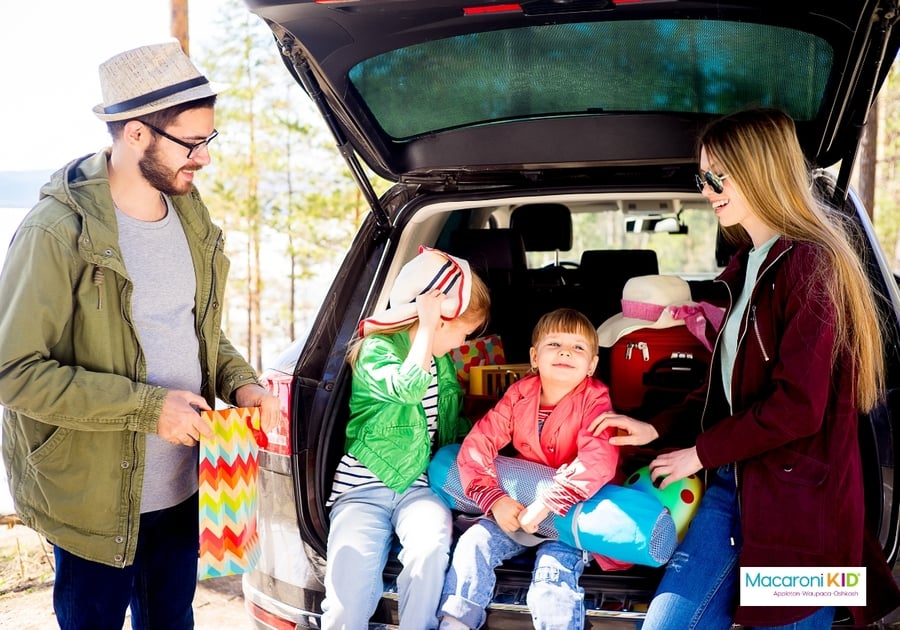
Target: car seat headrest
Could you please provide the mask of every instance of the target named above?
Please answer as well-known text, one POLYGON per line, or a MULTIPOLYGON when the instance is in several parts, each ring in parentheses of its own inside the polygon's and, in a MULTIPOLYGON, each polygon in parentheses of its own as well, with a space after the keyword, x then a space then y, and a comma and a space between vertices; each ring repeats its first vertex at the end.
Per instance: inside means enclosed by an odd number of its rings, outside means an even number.
POLYGON ((569 208, 563 204, 553 203, 539 203, 520 206, 513 210, 510 220, 510 228, 521 234, 526 251, 569 251, 572 247, 572 220, 569 208))

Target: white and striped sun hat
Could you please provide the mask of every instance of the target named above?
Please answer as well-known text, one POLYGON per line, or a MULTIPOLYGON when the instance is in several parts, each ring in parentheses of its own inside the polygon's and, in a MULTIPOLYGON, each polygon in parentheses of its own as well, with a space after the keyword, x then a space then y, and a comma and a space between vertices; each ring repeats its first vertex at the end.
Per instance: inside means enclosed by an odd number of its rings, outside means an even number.
POLYGON ((364 337, 382 330, 393 329, 413 322, 417 319, 416 298, 420 295, 435 289, 442 291, 448 297, 441 304, 442 319, 450 320, 460 316, 468 307, 471 295, 471 271, 467 261, 433 248, 420 246, 418 255, 404 265, 398 274, 391 289, 388 308, 361 321, 359 325, 359 336, 364 337))

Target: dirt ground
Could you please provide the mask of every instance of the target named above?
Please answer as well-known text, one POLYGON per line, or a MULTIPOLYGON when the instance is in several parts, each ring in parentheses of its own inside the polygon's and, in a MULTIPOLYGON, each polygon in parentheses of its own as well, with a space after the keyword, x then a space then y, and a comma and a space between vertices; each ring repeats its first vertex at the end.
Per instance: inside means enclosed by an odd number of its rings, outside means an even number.
MULTIPOLYGON (((52 548, 38 533, 18 523, 14 526, 0 525, 0 628, 23 630, 52 630, 58 628, 52 608, 52 586, 54 577, 52 548)), ((194 601, 195 629, 200 630, 249 630, 251 625, 244 607, 240 575, 200 581, 194 601)), ((123 628, 130 629, 130 619, 123 628)))
MULTIPOLYGON (((0 516, 0 628, 22 630, 54 630, 58 629, 52 607, 53 557, 51 546, 36 532, 20 524, 9 527, 3 524, 0 516)), ((195 630, 251 630, 252 626, 244 607, 240 575, 199 581, 194 603, 195 630)), ((883 628, 900 630, 900 608, 883 620, 883 628)), ((895 572, 895 577, 900 585, 900 567, 895 572)), ((123 630, 130 630, 130 620, 126 620, 123 630)))

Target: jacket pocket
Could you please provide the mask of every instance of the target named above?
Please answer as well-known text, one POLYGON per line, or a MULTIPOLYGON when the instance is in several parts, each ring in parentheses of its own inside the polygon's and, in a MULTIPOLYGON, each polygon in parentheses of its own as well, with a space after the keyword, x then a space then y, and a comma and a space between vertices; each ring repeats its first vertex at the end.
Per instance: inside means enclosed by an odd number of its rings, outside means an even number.
POLYGON ((742 528, 746 542, 755 546, 811 553, 820 553, 824 551, 828 503, 826 499, 825 487, 831 466, 810 456, 785 448, 769 454, 764 459, 746 463, 743 469, 741 498, 742 508, 742 528))
POLYGON ((45 441, 27 456, 21 487, 17 495, 41 521, 48 519, 53 523, 68 525, 81 532, 108 534, 116 532, 119 525, 121 508, 120 501, 123 475, 127 473, 117 461, 114 465, 112 456, 97 457, 96 453, 110 454, 121 451, 119 434, 75 431, 67 428, 57 428, 45 441))

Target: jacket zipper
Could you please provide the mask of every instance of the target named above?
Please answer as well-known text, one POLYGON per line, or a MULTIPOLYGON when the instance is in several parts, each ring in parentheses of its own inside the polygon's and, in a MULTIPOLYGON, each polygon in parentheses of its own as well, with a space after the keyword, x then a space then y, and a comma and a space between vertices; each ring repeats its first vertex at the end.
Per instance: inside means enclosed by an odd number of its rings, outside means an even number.
POLYGON ((756 338, 764 360, 767 363, 771 360, 764 346, 759 328, 758 321, 756 314, 757 305, 753 304, 751 308, 751 318, 756 338))
MULTIPOLYGON (((764 348, 758 326, 756 315, 756 305, 752 304, 755 291, 759 283, 759 279, 782 257, 791 249, 787 248, 782 252, 763 269, 759 271, 751 292, 750 300, 751 306, 750 313, 752 317, 755 334, 765 361, 769 362, 770 358, 764 348)), ((735 461, 733 472, 736 490, 737 515, 740 520, 742 510, 740 488, 739 464, 735 461)), ((701 414, 701 431, 705 430, 705 421, 711 387, 707 387, 706 397, 701 414)), ((723 325, 730 315, 734 302, 730 286, 723 282, 729 295, 729 307, 723 320, 723 325)), ((715 357, 721 333, 721 329, 716 339, 716 343, 713 349, 713 357, 715 357)), ((744 337, 738 339, 737 348, 741 346, 744 337)), ((733 413, 733 405, 729 404, 729 413, 733 413)), ((732 387, 732 395, 730 399, 734 400, 734 392, 732 387)), ((735 543, 732 537, 730 542, 733 547, 735 543)))
POLYGON ((742 328, 743 332, 739 338, 736 346, 738 349, 742 346, 746 334, 752 320, 754 331, 764 359, 767 362, 771 360, 763 345, 756 318, 756 307, 754 300, 757 288, 760 284, 760 280, 775 264, 782 257, 791 249, 789 248, 783 251, 764 268, 760 269, 754 282, 748 302, 749 307, 744 316, 744 320, 742 328))

